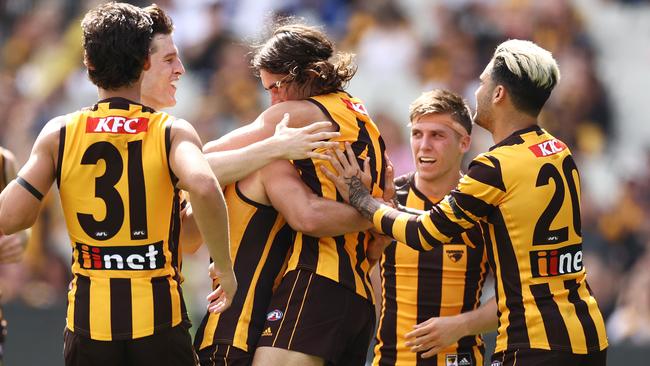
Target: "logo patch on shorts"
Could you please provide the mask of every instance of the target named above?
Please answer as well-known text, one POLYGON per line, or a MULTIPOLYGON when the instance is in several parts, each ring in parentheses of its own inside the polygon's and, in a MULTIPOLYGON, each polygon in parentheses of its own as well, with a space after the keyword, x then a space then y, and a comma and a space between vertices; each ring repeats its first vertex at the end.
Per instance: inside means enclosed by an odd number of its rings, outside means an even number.
POLYGON ((283 313, 281 310, 275 309, 267 314, 267 318, 266 316, 267 321, 276 321, 282 319, 283 315, 283 313))
POLYGON ((445 357, 446 362, 446 366, 472 366, 472 359, 470 354, 468 353, 463 353, 459 354, 446 354, 446 359, 445 357))
POLYGON ((501 366, 502 364, 502 362, 498 360, 494 360, 493 362, 492 360, 491 366, 501 366))
POLYGON ((261 336, 272 336, 273 334, 271 328, 272 327, 268 327, 262 332, 261 336))

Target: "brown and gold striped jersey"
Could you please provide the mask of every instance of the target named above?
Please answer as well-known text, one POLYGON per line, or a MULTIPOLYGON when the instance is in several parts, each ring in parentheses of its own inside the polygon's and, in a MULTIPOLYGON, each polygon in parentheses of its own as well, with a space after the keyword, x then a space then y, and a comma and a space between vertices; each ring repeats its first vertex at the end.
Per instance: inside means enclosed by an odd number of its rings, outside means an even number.
POLYGON ((473 160, 466 175, 462 178, 457 188, 439 204, 423 215, 400 214, 384 206, 374 214, 374 223, 386 233, 418 250, 429 250, 440 243, 448 243, 452 237, 480 223, 485 227, 484 236, 489 261, 496 278, 496 291, 499 314, 499 324, 496 352, 521 348, 556 350, 582 354, 604 349, 608 344, 602 315, 587 283, 582 259, 582 243, 580 213, 580 189, 578 169, 569 150, 565 144, 536 125, 516 132, 473 160))
POLYGON ((291 243, 293 232, 282 217, 273 207, 258 203, 248 198, 241 192, 236 184, 227 186, 224 193, 228 209, 231 238, 231 255, 234 270, 238 283, 238 290, 230 307, 222 314, 206 313, 199 327, 194 341, 195 349, 200 350, 214 344, 228 344, 248 352, 253 352, 260 336, 266 319, 266 310, 271 298, 275 282, 282 274, 291 243))
MULTIPOLYGON (((334 237, 315 238, 298 232, 295 238, 293 250, 289 260, 288 271, 299 268, 308 270, 339 283, 367 299, 373 301, 371 287, 368 272, 370 267, 365 252, 369 239, 368 232, 356 232, 334 237)), ((330 141, 349 142, 361 165, 366 157, 370 159, 372 182, 372 193, 380 197, 383 191, 385 162, 384 157, 385 146, 376 126, 369 116, 361 100, 341 91, 306 99, 318 106, 342 135, 330 141)), ((303 181, 319 196, 335 200, 343 201, 334 184, 319 170, 322 164, 333 170, 329 162, 322 160, 306 159, 293 162, 300 173, 303 181)))
POLYGON ((180 270, 181 258, 179 251, 180 209, 178 190, 168 162, 172 117, 166 114, 122 98, 110 98, 99 102, 90 108, 70 114, 60 131, 60 142, 57 169, 57 179, 65 218, 73 251, 72 260, 73 277, 68 295, 67 329, 95 340, 122 340, 140 338, 188 321, 180 285, 182 281, 180 270))
MULTIPOLYGON (((421 252, 413 249, 401 243, 394 242, 386 248, 380 264, 382 291, 381 311, 377 333, 377 343, 375 347, 373 365, 387 366, 402 365, 448 365, 447 360, 455 357, 464 358, 475 365, 482 365, 484 348, 480 335, 466 336, 429 359, 422 359, 419 354, 413 353, 405 344, 405 334, 413 330, 413 326, 432 317, 449 316, 476 309, 480 304, 480 296, 487 272, 487 256, 484 248, 481 230, 477 227, 453 238, 451 244, 434 247, 431 251, 421 252)), ((396 195, 400 205, 419 210, 430 210, 435 203, 415 187, 414 172, 395 179, 396 195)))

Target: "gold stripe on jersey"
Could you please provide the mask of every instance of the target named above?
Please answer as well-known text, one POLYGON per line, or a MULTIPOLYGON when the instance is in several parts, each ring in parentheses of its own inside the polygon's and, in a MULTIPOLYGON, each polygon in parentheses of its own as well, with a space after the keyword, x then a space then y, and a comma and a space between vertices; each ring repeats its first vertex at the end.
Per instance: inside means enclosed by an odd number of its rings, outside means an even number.
POLYGON ((61 128, 57 170, 57 182, 73 252, 72 274, 73 280, 68 296, 67 327, 72 331, 95 340, 123 340, 145 337, 188 320, 180 288, 182 278, 180 274, 181 258, 179 253, 180 207, 178 194, 168 161, 172 116, 121 98, 111 98, 99 102, 90 108, 67 115, 66 122, 61 128))
MULTIPOLYGON (((433 317, 454 315, 476 309, 480 304, 480 296, 487 272, 487 258, 482 241, 481 229, 477 228, 469 232, 470 235, 456 236, 450 245, 435 247, 431 252, 419 252, 401 243, 393 243, 385 251, 380 264, 380 271, 382 283, 382 303, 373 362, 374 366, 415 365, 448 365, 447 361, 465 358, 473 364, 482 366, 484 347, 480 335, 463 337, 459 342, 449 346, 430 359, 425 360, 405 346, 405 335, 412 330, 414 325, 433 317)), ((422 211, 430 209, 435 204, 414 186, 414 173, 395 179, 397 199, 402 206, 422 211)))
POLYGON ((273 207, 260 204, 245 197, 239 189, 237 183, 226 187, 224 194, 229 212, 229 225, 231 236, 231 255, 239 289, 236 294, 230 307, 221 314, 206 313, 197 332, 194 343, 196 350, 203 349, 212 345, 227 344, 248 352, 253 351, 262 332, 266 316, 266 310, 271 298, 275 281, 281 275, 291 243, 291 231, 284 219, 273 207))
POLYGON ((589 290, 582 261, 582 244, 580 214, 580 188, 577 168, 569 150, 564 144, 536 125, 515 133, 476 158, 456 189, 431 211, 419 216, 398 213, 384 206, 375 213, 373 220, 378 228, 418 250, 428 250, 478 223, 485 228, 484 235, 489 261, 496 277, 497 302, 500 316, 496 352, 520 348, 529 348, 564 351, 581 354, 602 350, 608 345, 603 320, 595 300, 589 290), (404 217, 409 221, 404 229, 396 230, 394 223, 397 217, 404 217))
MULTIPOLYGON (((305 269, 339 283, 371 301, 373 300, 368 273, 370 266, 365 254, 369 238, 368 232, 357 232, 335 237, 314 238, 297 232, 287 270, 305 269)), ((385 147, 376 126, 367 113, 361 101, 342 91, 309 98, 308 100, 318 106, 335 125, 341 135, 331 141, 349 142, 361 165, 366 157, 370 159, 373 195, 381 196, 384 185, 384 170, 385 166, 384 155, 385 147)), ((334 185, 320 170, 321 165, 332 168, 329 161, 306 159, 293 162, 300 172, 302 180, 319 196, 335 200, 342 201, 334 185)))

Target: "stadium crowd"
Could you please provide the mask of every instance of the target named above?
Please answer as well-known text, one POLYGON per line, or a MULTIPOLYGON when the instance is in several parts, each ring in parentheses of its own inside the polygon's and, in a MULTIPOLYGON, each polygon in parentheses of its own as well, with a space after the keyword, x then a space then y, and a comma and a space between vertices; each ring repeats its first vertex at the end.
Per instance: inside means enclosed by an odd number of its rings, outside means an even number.
MULTIPOLYGON (((253 42, 270 14, 303 16, 312 24, 322 24, 341 50, 355 53, 359 71, 349 90, 363 99, 382 132, 397 175, 413 170, 407 132, 408 113, 405 106, 422 92, 439 86, 460 93, 472 104, 478 76, 492 54, 496 45, 509 38, 530 39, 553 53, 562 69, 562 80, 541 114, 543 127, 570 146, 582 173, 583 194, 581 198, 585 260, 589 269, 589 280, 607 323, 611 343, 628 342, 650 346, 650 226, 645 218, 650 214, 650 144, 637 148, 647 153, 636 156, 638 168, 632 173, 606 157, 622 145, 617 101, 600 75, 600 54, 608 50, 596 43, 586 24, 584 2, 512 0, 370 1, 309 1, 160 0, 156 2, 168 11, 176 25, 175 39, 187 72, 179 82, 178 105, 171 112, 192 122, 205 143, 253 120, 269 104, 259 80, 249 68, 247 44, 253 42)), ((0 0, 0 144, 14 152, 20 165, 24 163, 38 132, 51 117, 92 104, 97 97, 82 65, 80 17, 98 1, 0 0)), ((0 266, 0 286, 4 302, 20 300, 29 306, 44 307, 63 302, 70 277, 67 237, 55 194, 50 193, 46 210, 34 229, 22 263, 0 266)), ((472 149, 465 157, 469 160, 492 144, 488 134, 476 127, 472 149)), ((189 258, 183 270, 204 273, 205 253, 189 258)), ((649 1, 619 1, 623 6, 649 10, 649 1)), ((190 283, 188 290, 209 287, 207 275, 204 283, 190 283)), ((189 299, 200 316, 204 302, 189 299)), ((148 5, 149 1, 130 1, 137 5, 148 5)))

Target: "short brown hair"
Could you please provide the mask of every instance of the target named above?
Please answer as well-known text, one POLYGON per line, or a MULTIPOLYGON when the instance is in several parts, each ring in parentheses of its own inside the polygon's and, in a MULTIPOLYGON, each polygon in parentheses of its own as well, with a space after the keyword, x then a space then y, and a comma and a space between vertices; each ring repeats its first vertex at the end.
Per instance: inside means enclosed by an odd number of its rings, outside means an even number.
POLYGON ((168 35, 172 33, 174 29, 173 21, 166 13, 163 9, 158 6, 158 5, 154 3, 144 8, 143 8, 149 15, 153 23, 152 27, 153 35, 159 34, 168 35))
POLYGON ((88 66, 88 73, 91 80, 95 85, 103 89, 112 90, 131 85, 139 79, 148 56, 152 33, 152 21, 149 15, 142 9, 131 4, 110 2, 112 3, 102 4, 86 13, 81 23, 83 34, 83 45, 88 66))
POLYGON ((415 123, 421 117, 432 114, 450 114, 451 118, 458 123, 470 134, 472 130, 472 120, 470 110, 467 104, 461 96, 447 90, 441 89, 434 89, 434 90, 423 93, 414 101, 409 105, 410 119, 411 123, 415 123))
POLYGON ((334 54, 334 45, 320 29, 296 22, 294 18, 285 18, 276 23, 271 37, 265 42, 257 47, 251 63, 253 68, 258 72, 262 69, 274 74, 286 74, 290 75, 289 81, 294 81, 309 89, 308 95, 321 95, 344 89, 356 72, 356 65, 354 65, 352 55, 347 53, 337 53, 337 61, 329 61, 334 54))

